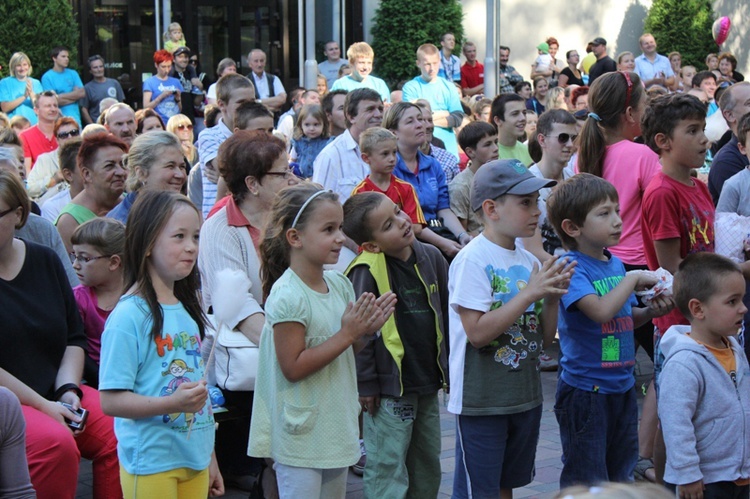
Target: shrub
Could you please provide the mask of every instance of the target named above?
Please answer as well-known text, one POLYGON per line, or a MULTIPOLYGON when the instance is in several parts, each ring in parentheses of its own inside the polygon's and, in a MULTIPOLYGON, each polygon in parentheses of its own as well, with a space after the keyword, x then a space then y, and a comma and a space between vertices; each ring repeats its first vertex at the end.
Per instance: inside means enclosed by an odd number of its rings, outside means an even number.
POLYGON ((717 52, 718 48, 712 37, 712 25, 714 18, 712 7, 710 0, 653 0, 644 24, 644 32, 652 33, 658 44, 660 54, 666 54, 673 51, 681 52, 682 59, 682 65, 693 65, 700 70, 705 69, 705 56, 712 52, 717 52))
POLYGON ((462 24, 463 12, 459 0, 382 0, 376 12, 372 31, 375 56, 375 67, 373 73, 387 82, 390 88, 395 89, 397 84, 401 81, 410 79, 418 74, 418 69, 415 64, 416 58, 416 50, 421 44, 432 43, 440 47, 440 37, 443 33, 450 32, 454 34, 457 41, 454 53, 459 56, 464 33, 462 24))
POLYGON ((66 46, 70 52, 71 69, 76 66, 78 41, 80 28, 73 15, 70 0, 1 0, 0 5, 0 63, 3 67, 2 75, 7 76, 10 72, 10 68, 6 67, 12 54, 19 51, 28 54, 33 67, 33 77, 40 79, 43 73, 52 67, 52 61, 49 55, 50 50, 57 46, 66 46))

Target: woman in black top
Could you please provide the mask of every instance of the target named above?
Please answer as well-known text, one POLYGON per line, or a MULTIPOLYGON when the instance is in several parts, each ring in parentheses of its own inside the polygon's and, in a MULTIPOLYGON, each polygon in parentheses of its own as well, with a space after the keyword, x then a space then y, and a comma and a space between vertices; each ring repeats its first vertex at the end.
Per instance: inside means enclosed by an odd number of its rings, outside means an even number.
POLYGON ((568 66, 561 71, 558 81, 558 86, 564 88, 569 85, 575 84, 580 86, 584 85, 580 71, 577 67, 580 60, 580 56, 576 50, 571 50, 566 53, 566 57, 568 66))

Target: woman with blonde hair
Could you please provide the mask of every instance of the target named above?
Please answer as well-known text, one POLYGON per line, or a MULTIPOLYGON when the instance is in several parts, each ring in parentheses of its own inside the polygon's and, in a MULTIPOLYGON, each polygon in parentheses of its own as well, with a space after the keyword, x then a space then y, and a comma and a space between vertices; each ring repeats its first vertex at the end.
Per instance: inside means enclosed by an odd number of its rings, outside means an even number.
POLYGON ((166 130, 171 133, 177 136, 179 140, 185 157, 191 165, 197 164, 199 159, 198 151, 193 142, 193 126, 188 117, 183 114, 178 114, 171 117, 167 123, 166 130))
POLYGON ((44 92, 40 81, 31 77, 33 70, 29 57, 21 52, 16 52, 11 57, 9 64, 10 76, 0 80, 0 109, 10 118, 20 115, 28 119, 32 126, 37 123, 37 117, 34 111, 33 101, 37 93, 44 92))

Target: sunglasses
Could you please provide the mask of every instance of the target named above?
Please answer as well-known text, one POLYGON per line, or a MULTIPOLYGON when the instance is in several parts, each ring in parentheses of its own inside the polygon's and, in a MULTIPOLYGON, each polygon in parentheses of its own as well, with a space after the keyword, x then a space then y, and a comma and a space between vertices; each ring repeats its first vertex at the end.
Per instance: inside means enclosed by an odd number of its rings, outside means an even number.
POLYGON ((20 207, 13 207, 15 208, 10 208, 6 210, 2 211, 0 211, 0 218, 2 218, 6 216, 8 214, 18 209, 20 207))
POLYGON ((566 133, 561 133, 560 135, 554 136, 547 135, 546 137, 553 138, 557 138, 559 144, 564 145, 568 143, 568 141, 570 141, 574 144, 578 136, 577 134, 573 135, 566 133))
POLYGON ((66 132, 60 132, 55 136, 59 139, 65 139, 69 137, 76 137, 80 135, 80 130, 76 129, 66 132))
POLYGON ((198 60, 196 59, 191 59, 189 60, 190 64, 198 64, 198 60))
POLYGON ((191 124, 179 124, 181 125, 177 125, 177 129, 180 130, 185 130, 185 129, 189 130, 193 130, 193 125, 191 124))

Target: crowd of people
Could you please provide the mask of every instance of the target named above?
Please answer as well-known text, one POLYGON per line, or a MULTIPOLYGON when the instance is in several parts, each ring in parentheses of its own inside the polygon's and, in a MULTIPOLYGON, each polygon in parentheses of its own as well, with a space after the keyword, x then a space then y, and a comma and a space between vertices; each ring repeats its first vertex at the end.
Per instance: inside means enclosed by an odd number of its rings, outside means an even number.
POLYGON ((227 484, 258 496, 344 498, 349 467, 363 476, 365 497, 436 497, 441 483, 440 391, 457 420, 453 497, 509 497, 532 480, 542 412, 541 370, 558 371, 555 407, 562 447, 561 497, 588 497, 602 482, 652 481, 686 498, 746 497, 750 491, 750 381, 747 377, 750 260, 750 161, 750 89, 731 54, 708 54, 704 67, 683 66, 679 52, 660 55, 653 35, 640 36, 641 55, 608 56, 606 39, 594 37, 583 60, 574 48, 558 59, 559 43, 553 36, 540 43, 527 80, 510 62, 510 47, 499 46, 499 95, 487 95, 475 43, 464 42, 461 59, 452 33, 415 49, 418 75, 392 89, 372 73, 375 54, 366 42, 353 43, 343 60, 338 42, 326 42, 316 87, 286 90, 280 78, 266 71, 266 54, 259 48, 247 54, 248 76, 240 75, 235 60, 222 59, 210 87, 176 22, 153 57, 154 75, 144 80, 140 109, 130 107, 117 80, 105 77, 100 55, 87 60, 92 79, 84 86, 63 46, 51 50, 52 68, 36 81, 29 57, 18 51, 9 62, 12 75, 0 81, 0 292, 3 348, 0 358, 0 497, 74 498, 81 456, 92 460, 95 498, 221 496, 227 484), (639 346, 652 358, 654 369, 639 418, 634 373, 639 346), (544 352, 558 340, 559 359, 544 352))

